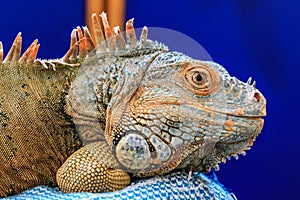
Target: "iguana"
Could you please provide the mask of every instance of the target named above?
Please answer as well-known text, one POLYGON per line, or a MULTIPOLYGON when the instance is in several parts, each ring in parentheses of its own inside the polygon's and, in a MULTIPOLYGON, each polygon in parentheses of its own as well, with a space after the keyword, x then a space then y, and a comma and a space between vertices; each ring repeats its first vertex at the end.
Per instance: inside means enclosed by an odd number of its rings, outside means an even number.
POLYGON ((213 62, 196 60, 178 52, 170 52, 163 44, 147 39, 148 29, 144 27, 138 42, 131 18, 126 24, 126 42, 118 27, 111 29, 104 12, 100 16, 93 13, 92 18, 95 40, 91 38, 88 27, 74 29, 71 34, 70 48, 62 59, 44 60, 36 58, 39 46, 36 39, 21 56, 22 36, 18 34, 10 50, 4 60, 2 44, 0 41, 0 151, 0 197, 11 195, 38 185, 58 185, 64 192, 100 192, 117 190, 126 187, 133 177, 146 177, 165 174, 173 170, 198 171, 206 172, 213 168, 218 169, 218 163, 223 162, 228 158, 242 154, 250 148, 262 129, 264 121, 262 117, 266 116, 266 100, 256 88, 256 84, 250 79, 245 83, 230 75, 222 66, 213 62))

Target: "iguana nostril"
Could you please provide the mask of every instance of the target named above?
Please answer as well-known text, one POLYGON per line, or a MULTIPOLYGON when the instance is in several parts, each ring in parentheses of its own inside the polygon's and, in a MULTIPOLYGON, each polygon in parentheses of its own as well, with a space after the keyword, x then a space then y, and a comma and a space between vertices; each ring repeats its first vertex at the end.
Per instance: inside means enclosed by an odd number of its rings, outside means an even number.
POLYGON ((255 98, 257 102, 261 102, 261 95, 257 92, 254 93, 254 98, 255 98))

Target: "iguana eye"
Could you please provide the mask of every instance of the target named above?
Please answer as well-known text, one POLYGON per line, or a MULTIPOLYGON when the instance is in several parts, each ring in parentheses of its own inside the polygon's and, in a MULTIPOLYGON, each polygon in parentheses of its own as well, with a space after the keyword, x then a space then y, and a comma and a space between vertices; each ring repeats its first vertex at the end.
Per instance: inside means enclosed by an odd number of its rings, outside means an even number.
POLYGON ((199 84, 199 85, 204 83, 205 82, 205 78, 203 77, 206 75, 199 73, 201 72, 196 71, 198 72, 192 72, 191 75, 191 81, 195 83, 195 84, 199 84))
POLYGON ((187 70, 185 74, 185 77, 188 82, 193 88, 198 89, 207 89, 211 83, 212 81, 212 79, 208 70, 204 69, 205 68, 195 66, 187 70))
POLYGON ((202 75, 199 73, 195 73, 193 77, 196 82, 201 83, 201 82, 203 79, 202 75))
POLYGON ((213 70, 204 65, 200 64, 201 65, 192 65, 189 63, 187 63, 182 72, 183 72, 185 79, 186 87, 192 91, 194 93, 198 95, 208 95, 217 89, 219 84, 219 77, 216 71, 213 70))

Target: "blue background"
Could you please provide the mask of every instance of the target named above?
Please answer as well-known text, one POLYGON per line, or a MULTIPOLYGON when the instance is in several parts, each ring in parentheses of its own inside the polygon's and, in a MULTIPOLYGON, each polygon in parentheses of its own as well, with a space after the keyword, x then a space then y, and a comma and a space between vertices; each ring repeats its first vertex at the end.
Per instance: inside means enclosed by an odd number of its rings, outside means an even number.
MULTIPOLYGON (((238 199, 294 199, 299 196, 300 186, 299 182, 300 176, 299 170, 300 156, 299 145, 300 141, 299 120, 299 78, 300 66, 298 62, 300 42, 300 1, 294 0, 250 0, 229 0, 225 2, 221 0, 171 1, 154 0, 148 1, 128 0, 126 11, 127 18, 135 17, 135 26, 140 27, 145 25, 173 29, 183 33, 197 40, 209 53, 214 60, 226 67, 231 74, 244 81, 251 75, 257 82, 257 86, 263 93, 268 101, 267 111, 268 115, 265 120, 265 126, 262 133, 246 157, 242 157, 237 161, 233 160, 221 165, 221 169, 217 174, 221 183, 234 192, 238 199)), ((73 27, 84 24, 84 1, 60 0, 44 1, 28 1, 16 0, 2 2, 0 16, 0 40, 4 42, 5 53, 7 51, 15 36, 21 30, 23 34, 24 47, 28 46, 35 38, 39 38, 41 46, 38 56, 44 58, 52 58, 61 57, 68 49, 69 36, 73 27)))

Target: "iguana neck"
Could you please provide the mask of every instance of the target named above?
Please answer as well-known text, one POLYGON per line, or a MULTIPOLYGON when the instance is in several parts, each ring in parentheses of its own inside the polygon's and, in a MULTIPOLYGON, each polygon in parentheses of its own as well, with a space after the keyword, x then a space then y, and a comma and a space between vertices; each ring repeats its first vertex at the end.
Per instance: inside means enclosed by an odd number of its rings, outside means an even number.
POLYGON ((76 126, 76 130, 84 144, 85 144, 100 140, 104 140, 104 135, 106 120, 106 110, 110 101, 120 74, 120 70, 126 62, 121 61, 125 58, 118 58, 108 55, 101 57, 94 57, 90 58, 83 62, 76 74, 76 76, 72 77, 70 88, 66 97, 66 111, 72 118, 76 126))
POLYGON ((76 130, 79 134, 84 144, 85 144, 99 140, 107 140, 104 137, 106 130, 106 126, 108 118, 107 113, 108 107, 113 106, 112 100, 113 102, 123 101, 122 96, 134 91, 138 85, 143 75, 142 73, 156 56, 163 52, 159 49, 154 49, 149 49, 139 52, 132 51, 116 52, 119 54, 111 53, 101 54, 86 59, 81 65, 79 70, 70 87, 67 98, 67 113, 73 117, 74 122, 76 125, 76 130))

